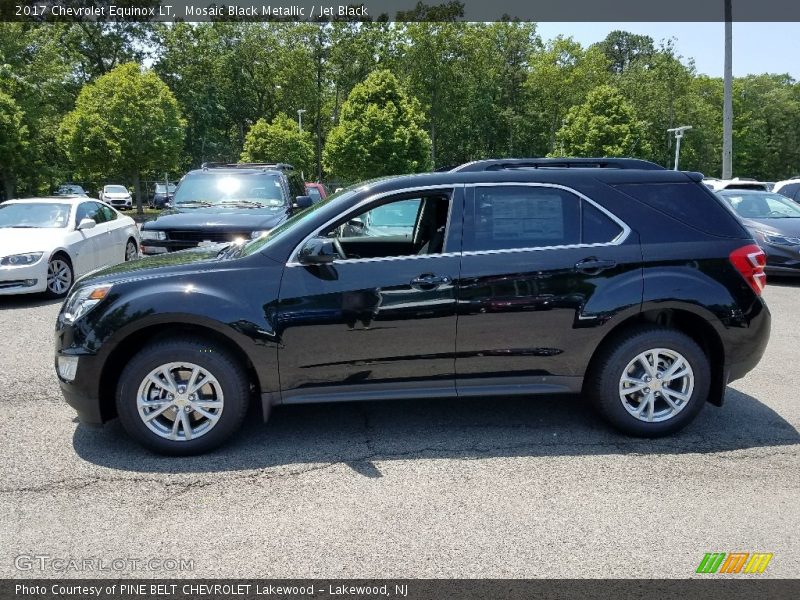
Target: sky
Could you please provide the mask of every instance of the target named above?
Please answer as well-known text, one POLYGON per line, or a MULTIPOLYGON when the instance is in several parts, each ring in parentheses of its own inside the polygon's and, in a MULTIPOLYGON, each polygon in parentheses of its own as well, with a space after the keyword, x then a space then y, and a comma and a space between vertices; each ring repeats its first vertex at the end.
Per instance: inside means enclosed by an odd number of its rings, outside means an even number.
MULTIPOLYGON (((548 40, 560 34, 570 36, 585 46, 603 40, 610 31, 618 29, 651 36, 656 42, 669 38, 676 38, 675 46, 677 53, 686 59, 693 58, 698 73, 720 78, 723 73, 724 49, 724 22, 702 23, 627 23, 539 22, 536 29, 543 39, 548 40)), ((800 80, 800 22, 788 23, 733 23, 733 76, 738 77, 750 74, 773 73, 789 73, 795 80, 800 80)))

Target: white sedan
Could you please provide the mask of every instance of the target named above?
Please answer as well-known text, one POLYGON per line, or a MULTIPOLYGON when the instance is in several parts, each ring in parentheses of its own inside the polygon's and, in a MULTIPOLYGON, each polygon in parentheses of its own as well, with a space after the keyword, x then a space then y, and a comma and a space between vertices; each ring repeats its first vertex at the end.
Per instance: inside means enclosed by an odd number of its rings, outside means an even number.
POLYGON ((96 268, 139 258, 139 233, 135 221, 102 202, 78 197, 69 198, 52 197, 6 201, 0 205, 0 295, 44 292, 51 297, 61 297, 65 295, 76 278, 96 268))

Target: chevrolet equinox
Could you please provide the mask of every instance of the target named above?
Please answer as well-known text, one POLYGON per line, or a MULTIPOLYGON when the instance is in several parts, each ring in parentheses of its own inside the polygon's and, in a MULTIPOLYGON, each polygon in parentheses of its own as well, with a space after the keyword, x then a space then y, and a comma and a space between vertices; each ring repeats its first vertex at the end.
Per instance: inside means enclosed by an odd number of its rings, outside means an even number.
POLYGON ((207 451, 229 439, 244 422, 250 402, 257 402, 264 420, 280 404, 390 399, 583 393, 606 421, 626 434, 655 438, 685 427, 707 402, 722 406, 726 384, 748 373, 759 362, 769 338, 770 316, 763 299, 765 255, 730 210, 702 184, 701 174, 666 170, 652 163, 631 159, 516 159, 475 161, 445 172, 386 178, 351 187, 298 213, 257 239, 171 253, 98 270, 76 282, 58 315, 55 366, 64 395, 84 423, 100 424, 118 416, 129 435, 155 452, 182 456, 207 451), (388 228, 367 227, 372 210, 394 224, 388 228))

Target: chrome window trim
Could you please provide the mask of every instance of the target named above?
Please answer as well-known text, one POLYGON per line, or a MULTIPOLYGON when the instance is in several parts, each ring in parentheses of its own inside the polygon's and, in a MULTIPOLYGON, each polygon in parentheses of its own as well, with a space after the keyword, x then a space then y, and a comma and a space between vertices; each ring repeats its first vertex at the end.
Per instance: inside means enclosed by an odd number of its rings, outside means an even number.
MULTIPOLYGON (((486 182, 484 183, 450 184, 405 188, 371 195, 350 209, 356 210, 370 203, 388 196, 442 189, 454 190, 460 185, 466 190, 479 187, 539 187, 559 189, 575 195, 582 200, 590 204, 617 224, 623 230, 612 241, 588 244, 576 244, 468 251, 435 254, 364 258, 335 260, 333 264, 349 264, 403 260, 408 259, 415 260, 444 257, 473 256, 551 250, 593 248, 622 245, 631 234, 631 228, 614 214, 584 194, 572 188, 560 184, 537 182, 486 182)), ((340 214, 325 223, 303 239, 294 249, 286 266, 291 267, 304 266, 296 260, 302 246, 326 227, 340 219, 340 214)), ((448 232, 450 224, 448 215, 448 232)))

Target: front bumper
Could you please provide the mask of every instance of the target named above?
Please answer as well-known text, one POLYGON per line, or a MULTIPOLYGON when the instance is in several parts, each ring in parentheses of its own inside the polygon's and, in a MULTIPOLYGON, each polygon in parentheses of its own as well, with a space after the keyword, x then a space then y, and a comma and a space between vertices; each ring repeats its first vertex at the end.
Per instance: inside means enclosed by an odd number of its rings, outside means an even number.
MULTIPOLYGON (((73 326, 64 322, 60 314, 56 324, 54 367, 64 399, 76 411, 81 422, 91 425, 99 425, 113 417, 110 411, 103 411, 100 393, 100 380, 102 372, 103 360, 100 356, 88 352, 78 340, 79 336, 73 326), (65 358, 76 363, 68 366, 63 363, 59 369, 59 358, 65 358)), ((113 402, 105 404, 113 409, 113 402)))
POLYGON ((0 295, 10 295, 36 293, 40 293, 46 291, 47 287, 47 259, 44 255, 38 262, 32 265, 8 267, 0 267, 0 295))

